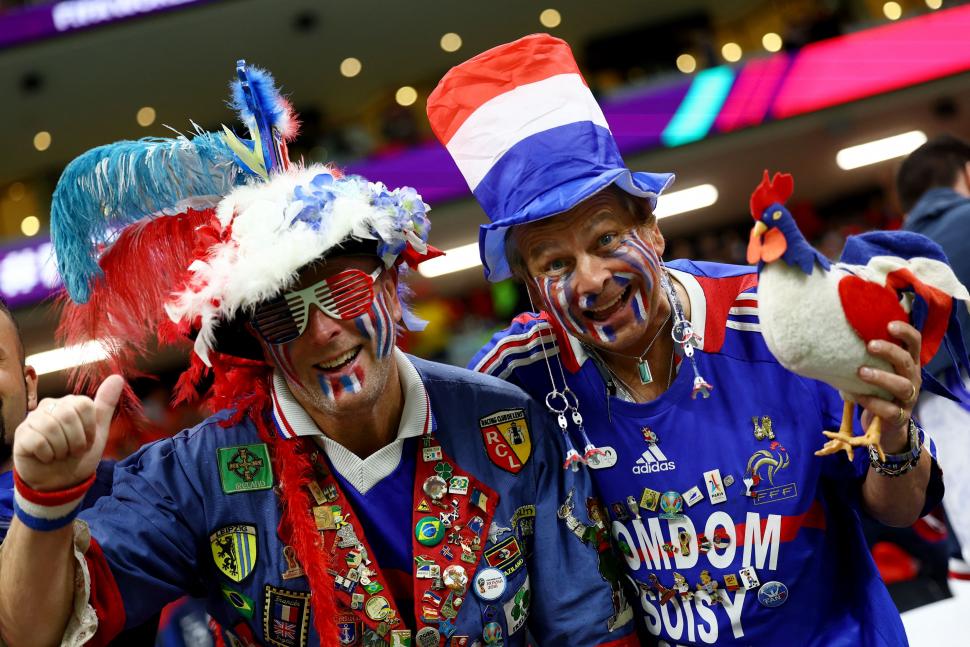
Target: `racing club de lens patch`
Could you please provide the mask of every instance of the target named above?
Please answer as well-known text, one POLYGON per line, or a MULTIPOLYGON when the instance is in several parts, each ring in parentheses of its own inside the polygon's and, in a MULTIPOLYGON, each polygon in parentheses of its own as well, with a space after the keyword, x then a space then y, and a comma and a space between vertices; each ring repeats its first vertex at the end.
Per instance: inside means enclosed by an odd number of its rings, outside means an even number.
POLYGON ((527 462, 531 454, 532 447, 530 433, 523 408, 498 411, 480 419, 480 428, 483 435, 485 447, 491 461, 503 470, 513 473, 518 473, 527 462))

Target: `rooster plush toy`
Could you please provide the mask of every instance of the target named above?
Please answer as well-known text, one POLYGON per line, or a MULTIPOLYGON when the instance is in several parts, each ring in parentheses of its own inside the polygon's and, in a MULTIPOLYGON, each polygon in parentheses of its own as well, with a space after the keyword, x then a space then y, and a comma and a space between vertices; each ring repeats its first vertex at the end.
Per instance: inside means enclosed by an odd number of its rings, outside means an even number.
MULTIPOLYGON (((907 232, 873 232, 848 238, 840 262, 833 264, 809 245, 784 204, 793 192, 792 175, 776 173, 770 181, 766 170, 762 181, 751 196, 750 207, 755 223, 751 233, 747 253, 748 262, 758 264, 759 319, 764 342, 781 364, 794 373, 824 382, 839 390, 845 404, 840 430, 823 432, 831 440, 817 453, 821 455, 845 450, 851 460, 854 446, 873 445, 885 461, 880 445, 881 419, 876 416, 861 437, 852 435, 853 394, 893 399, 891 394, 858 378, 861 365, 893 372, 887 361, 869 354, 866 345, 876 338, 896 343, 886 328, 894 319, 912 324, 922 335, 920 365, 925 366, 944 342, 961 367, 970 367, 955 316, 954 300, 970 301, 970 295, 951 270, 940 247, 924 236, 907 232)), ((927 389, 953 399, 946 389, 923 370, 923 385, 927 389)))

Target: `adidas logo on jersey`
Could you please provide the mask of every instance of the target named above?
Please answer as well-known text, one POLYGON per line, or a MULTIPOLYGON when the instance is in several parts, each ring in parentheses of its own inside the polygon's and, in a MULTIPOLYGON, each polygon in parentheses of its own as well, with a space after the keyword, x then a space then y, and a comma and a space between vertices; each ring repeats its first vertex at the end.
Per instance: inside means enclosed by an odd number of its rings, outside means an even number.
POLYGON ((676 468, 675 462, 667 458, 656 444, 650 444, 633 466, 632 470, 634 474, 647 474, 665 471, 670 471, 676 468))

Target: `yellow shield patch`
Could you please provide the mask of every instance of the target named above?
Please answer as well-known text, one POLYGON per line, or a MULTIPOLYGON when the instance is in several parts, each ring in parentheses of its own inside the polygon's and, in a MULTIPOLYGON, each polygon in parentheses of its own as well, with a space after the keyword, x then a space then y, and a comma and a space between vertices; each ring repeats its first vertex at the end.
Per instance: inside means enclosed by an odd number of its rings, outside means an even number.
POLYGON ((231 525, 220 529, 210 535, 210 544, 213 557, 216 567, 225 575, 236 582, 240 582, 252 572, 257 559, 257 551, 256 528, 251 525, 231 525))
POLYGON ((496 412, 480 419, 480 426, 487 451, 491 460, 499 467, 512 473, 518 473, 529 459, 532 447, 530 434, 525 415, 524 409, 511 409, 496 412))

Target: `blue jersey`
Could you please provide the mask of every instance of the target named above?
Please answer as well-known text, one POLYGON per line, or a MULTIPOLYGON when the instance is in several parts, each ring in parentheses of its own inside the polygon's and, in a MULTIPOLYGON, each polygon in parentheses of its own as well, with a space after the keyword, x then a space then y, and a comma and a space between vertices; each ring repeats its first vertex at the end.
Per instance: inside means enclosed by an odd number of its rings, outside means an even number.
POLYGON ((309 562, 320 549, 303 554, 294 536, 306 526, 330 554, 325 585, 334 592, 338 614, 324 621, 336 624, 342 645, 407 644, 404 632, 440 631, 441 645, 470 646, 478 639, 500 639, 507 645, 524 645, 527 629, 539 644, 635 645, 633 611, 620 592, 616 555, 609 551, 607 518, 596 509, 588 476, 560 470, 561 439, 542 409, 517 388, 493 378, 410 358, 420 377, 422 419, 432 434, 405 444, 418 458, 404 461, 387 477, 399 488, 414 483, 427 494, 398 496, 406 510, 370 509, 367 496, 349 492, 349 483, 328 480, 330 469, 313 444, 274 408, 279 437, 263 437, 249 419, 225 426, 227 411, 171 438, 152 443, 116 466, 113 492, 79 515, 89 525, 92 541, 85 557, 92 584, 91 601, 106 632, 118 617, 131 627, 185 592, 206 598, 206 610, 226 631, 230 645, 319 645, 309 562), (415 593, 412 599, 396 600, 382 560, 390 571, 407 571, 415 593), (299 471, 300 481, 287 482, 282 462, 304 455, 308 469, 299 471), (409 525, 385 533, 382 526, 391 523, 409 525), (573 501, 581 503, 567 514, 559 509, 573 501), (449 539, 434 536, 446 525, 449 539), (314 508, 291 507, 304 499, 314 508))
POLYGON ((654 401, 638 404, 609 396, 606 375, 577 341, 552 328, 543 315, 521 315, 471 361, 474 368, 515 382, 540 399, 551 390, 545 356, 549 358, 554 379, 564 380, 578 397, 588 436, 608 453, 590 473, 611 514, 613 538, 624 554, 626 571, 639 592, 638 614, 650 633, 671 644, 778 645, 905 645, 905 630, 864 542, 858 517, 861 484, 868 470, 868 454, 863 449, 850 464, 843 453, 820 458, 812 455, 826 440, 821 430, 837 430, 843 406, 835 389, 788 372, 773 359, 761 336, 757 316, 756 276, 751 268, 678 261, 667 265, 689 294, 693 328, 704 336, 696 357, 699 373, 715 387, 709 399, 691 399, 693 372, 687 367, 676 374, 669 389, 654 401))

